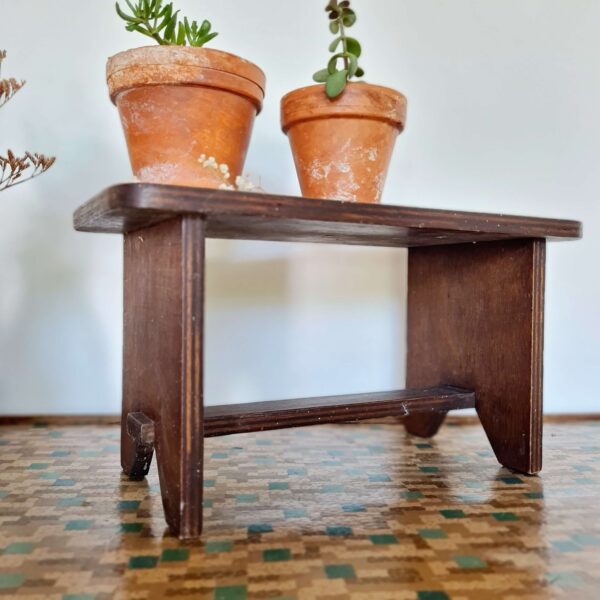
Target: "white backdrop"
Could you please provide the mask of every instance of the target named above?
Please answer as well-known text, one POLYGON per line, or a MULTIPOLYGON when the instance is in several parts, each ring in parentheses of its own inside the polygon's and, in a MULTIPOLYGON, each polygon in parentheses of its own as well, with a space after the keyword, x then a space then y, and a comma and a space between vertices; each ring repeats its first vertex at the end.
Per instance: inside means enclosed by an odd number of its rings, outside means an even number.
MULTIPOLYGON (((551 244, 548 256, 545 392, 546 410, 552 412, 597 412, 596 375, 600 366, 600 287, 597 264, 600 257, 600 117, 600 3, 595 0, 354 0, 359 20, 354 32, 363 43, 367 80, 399 89, 409 97, 408 128, 399 139, 384 199, 388 203, 583 219, 585 226, 584 242, 551 244)), ((71 228, 72 209, 102 188, 131 177, 116 111, 107 98, 104 77, 105 58, 125 48, 146 44, 142 36, 125 32, 110 0, 0 0, 0 47, 9 51, 3 75, 27 78, 28 84, 0 113, 0 147, 57 154, 57 165, 39 180, 0 195, 0 413, 113 413, 119 411, 121 343, 121 245, 119 237, 76 234, 71 228)), ((209 404, 385 389, 404 384, 405 251, 230 242, 211 242, 208 282, 207 395, 209 404)), ((279 99, 285 92, 309 83, 311 74, 325 64, 329 39, 322 0, 285 1, 175 0, 183 12, 200 19, 208 15, 221 35, 211 44, 259 63, 268 75, 266 106, 256 125, 246 169, 269 191, 296 194, 298 190, 287 141, 278 128, 279 99)))

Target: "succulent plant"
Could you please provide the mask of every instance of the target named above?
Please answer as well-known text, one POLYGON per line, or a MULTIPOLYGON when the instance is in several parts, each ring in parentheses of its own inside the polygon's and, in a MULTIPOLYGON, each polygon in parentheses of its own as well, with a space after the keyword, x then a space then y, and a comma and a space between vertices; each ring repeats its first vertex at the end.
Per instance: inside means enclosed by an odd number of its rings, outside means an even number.
POLYGON ((195 20, 190 23, 186 16, 181 22, 179 18, 179 10, 174 10, 172 1, 163 5, 163 0, 138 0, 135 4, 130 0, 124 0, 132 14, 126 14, 116 2, 116 13, 127 23, 126 29, 131 32, 135 31, 152 38, 160 45, 171 45, 201 47, 217 36, 218 32, 211 32, 212 26, 208 20, 204 20, 199 26, 195 20))
POLYGON ((330 20, 329 26, 330 30, 336 37, 330 45, 328 50, 334 54, 330 59, 326 68, 316 72, 313 76, 315 82, 324 83, 327 96, 332 99, 338 97, 344 90, 349 80, 356 77, 362 77, 365 71, 357 64, 362 52, 361 44, 356 39, 346 35, 346 30, 354 25, 357 19, 356 14, 352 9, 348 0, 341 1, 331 0, 325 8, 330 20))

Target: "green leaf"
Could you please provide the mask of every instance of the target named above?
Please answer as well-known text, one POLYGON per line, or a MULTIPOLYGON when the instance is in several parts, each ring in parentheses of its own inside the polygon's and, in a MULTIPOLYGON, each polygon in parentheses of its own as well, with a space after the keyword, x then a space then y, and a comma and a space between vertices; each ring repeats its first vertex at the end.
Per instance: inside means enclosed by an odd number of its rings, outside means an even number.
POLYGON ((324 83, 328 80, 329 73, 328 69, 324 69, 317 71, 313 76, 313 80, 318 83, 324 83))
POLYGON ((339 24, 337 21, 332 21, 329 26, 331 33, 336 34, 338 34, 340 29, 339 24))
POLYGON ((165 30, 164 37, 167 40, 173 43, 175 41, 174 37, 175 31, 177 24, 177 16, 180 11, 176 11, 172 16, 165 30))
POLYGON ((352 54, 348 53, 345 55, 349 62, 348 75, 348 79, 354 77, 358 68, 358 61, 357 57, 352 54))
POLYGON ((197 38, 194 44, 192 44, 196 47, 200 47, 203 46, 207 43, 219 35, 218 34, 217 32, 213 32, 201 38, 197 38))
POLYGON ((342 36, 338 37, 330 44, 329 49, 330 52, 335 52, 339 44, 342 40, 342 36))
POLYGON ((183 46, 185 46, 185 28, 183 24, 179 22, 176 41, 176 45, 183 46))
POLYGON ((200 28, 199 33, 200 36, 203 37, 209 33, 211 29, 211 24, 208 20, 204 20, 200 28))
POLYGON ((352 54, 358 58, 362 55, 362 49, 360 43, 355 38, 347 37, 346 40, 346 49, 348 53, 352 54))
POLYGON ((360 67, 358 67, 356 71, 355 76, 361 78, 359 77, 363 77, 365 73, 363 69, 360 67))
POLYGON ((333 99, 340 95, 346 87, 348 72, 346 69, 344 69, 329 75, 327 79, 326 86, 326 93, 329 98, 333 99))
POLYGON ((356 15, 353 10, 347 9, 343 13, 342 17, 342 21, 345 27, 350 27, 355 24, 356 20, 357 20, 356 15))

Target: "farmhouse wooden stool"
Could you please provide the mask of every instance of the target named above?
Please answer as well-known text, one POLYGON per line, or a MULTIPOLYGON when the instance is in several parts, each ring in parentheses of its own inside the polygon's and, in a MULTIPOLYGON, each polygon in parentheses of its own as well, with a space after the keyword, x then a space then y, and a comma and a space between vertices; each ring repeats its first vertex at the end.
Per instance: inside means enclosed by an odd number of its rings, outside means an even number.
POLYGON ((498 460, 503 466, 529 475, 540 471, 542 462, 542 375, 545 253, 546 240, 579 239, 582 225, 569 221, 364 204, 148 184, 128 184, 111 187, 75 211, 76 230, 124 234, 124 348, 121 459, 123 469, 133 480, 145 477, 156 448, 161 491, 167 524, 182 539, 199 538, 202 526, 203 437, 390 416, 403 417, 407 432, 424 437, 434 436, 449 410, 475 407, 498 460), (206 238, 308 242, 409 248, 407 390, 223 406, 203 407, 203 311, 206 238))

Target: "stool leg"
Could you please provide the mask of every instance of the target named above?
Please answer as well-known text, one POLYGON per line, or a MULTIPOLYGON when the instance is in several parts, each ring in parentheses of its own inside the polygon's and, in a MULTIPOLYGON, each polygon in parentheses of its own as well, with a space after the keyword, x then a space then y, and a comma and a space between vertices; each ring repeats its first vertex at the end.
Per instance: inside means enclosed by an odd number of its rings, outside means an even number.
POLYGON ((183 217, 125 235, 124 256, 124 347, 122 445, 122 465, 129 476, 141 475, 140 447, 128 432, 141 412, 153 425, 154 441, 165 517, 171 531, 184 540, 200 537, 202 526, 203 431, 202 347, 203 343, 204 257, 205 236, 203 219, 196 217, 183 217))
MULTIPOLYGON (((540 472, 542 464, 542 383, 545 240, 534 239, 416 248, 409 251, 407 387, 448 384, 475 390, 477 394, 477 412, 499 462, 506 467, 528 474, 540 472)), ((445 416, 434 414, 409 417, 404 421, 408 433, 427 437, 435 434, 445 416)))

